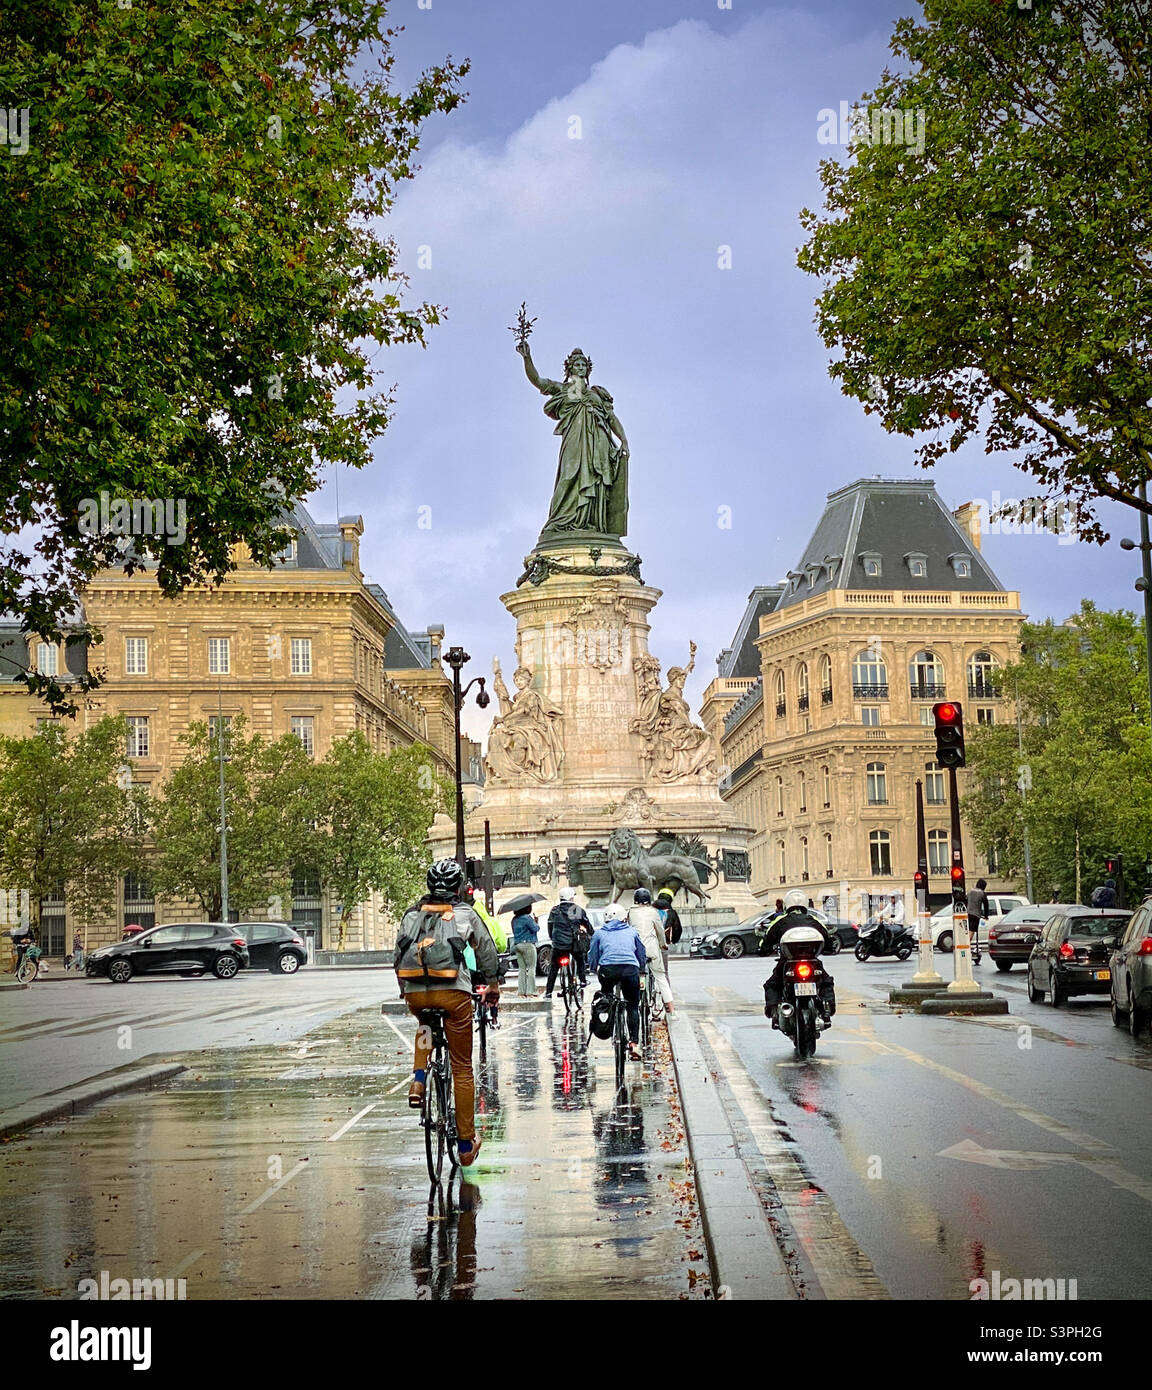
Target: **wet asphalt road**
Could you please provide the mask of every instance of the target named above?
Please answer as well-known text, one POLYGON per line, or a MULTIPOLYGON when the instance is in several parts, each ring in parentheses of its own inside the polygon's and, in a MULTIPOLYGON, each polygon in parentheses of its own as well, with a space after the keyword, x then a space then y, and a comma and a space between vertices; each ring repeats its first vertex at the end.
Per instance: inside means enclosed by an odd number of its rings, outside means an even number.
MULTIPOLYGON (((916 962, 860 962, 842 955, 830 963, 838 983, 839 1009, 833 1028, 821 1036, 815 1062, 796 1063, 789 1043, 770 1029, 762 1013, 763 960, 676 963, 671 980, 715 1068, 733 1129, 789 1255, 794 1278, 809 1298, 971 1298, 970 1282, 999 1270, 1002 1278, 1076 1278, 1078 1299, 1148 1298, 1152 1290, 1152 1043, 1113 1028, 1105 1000, 1075 1000, 1060 1010, 1028 1003, 1022 967, 1001 975, 985 962, 975 971, 982 984, 1009 999, 1011 1015, 978 1019, 924 1018, 883 1005, 888 987, 910 977, 916 962)), ((936 955, 937 969, 951 979, 952 957, 936 955)))
MULTIPOLYGON (((201 1052, 152 1051, 189 1062, 190 1070, 162 1092, 116 1096, 64 1124, 48 1125, 7 1144, 0 1186, 0 1297, 74 1298, 84 1278, 184 1278, 189 1299, 345 1298, 402 1299, 540 1298, 675 1299, 708 1297, 707 1263, 665 1037, 642 1065, 632 1065, 627 1090, 616 1097, 610 1049, 562 1016, 508 1011, 477 1074, 483 1153, 443 1199, 430 1190, 417 1115, 406 1106, 414 1025, 406 1016, 380 1016, 379 1000, 396 996, 388 973, 353 980, 315 972, 290 981, 241 980, 266 1002, 289 995, 303 1006, 306 990, 321 1021, 300 1033, 298 1018, 237 1027, 235 1018, 209 1018, 224 992, 204 990, 204 1021, 136 1023, 143 1046, 195 1032, 201 1052)), ((153 1013, 163 986, 145 986, 125 1006, 153 1013)), ((181 1005, 198 981, 172 990, 181 1005)), ((89 992, 77 984, 67 1004, 89 992)), ((75 1024, 61 1041, 70 1050, 75 1024)))

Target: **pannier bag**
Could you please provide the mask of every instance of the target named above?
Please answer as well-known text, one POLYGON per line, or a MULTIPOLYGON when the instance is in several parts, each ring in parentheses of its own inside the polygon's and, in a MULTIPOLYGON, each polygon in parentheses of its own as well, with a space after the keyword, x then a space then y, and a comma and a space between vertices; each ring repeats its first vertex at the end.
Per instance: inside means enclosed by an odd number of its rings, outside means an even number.
POLYGON ((615 1006, 615 995, 597 991, 593 998, 590 1009, 590 1030, 597 1037, 603 1040, 611 1039, 613 1033, 615 1006))

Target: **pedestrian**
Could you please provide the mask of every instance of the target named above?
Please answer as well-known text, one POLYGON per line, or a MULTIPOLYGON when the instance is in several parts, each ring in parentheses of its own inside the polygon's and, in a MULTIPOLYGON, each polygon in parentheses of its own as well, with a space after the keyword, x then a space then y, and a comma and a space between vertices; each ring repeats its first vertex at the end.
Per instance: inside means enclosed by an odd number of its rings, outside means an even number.
POLYGON ((84 964, 83 942, 78 929, 74 934, 71 956, 66 960, 66 968, 75 969, 82 969, 84 964))
POLYGON ((678 914, 673 905, 673 894, 665 888, 657 896, 656 907, 663 920, 666 947, 678 944, 682 937, 682 924, 678 914))
POLYGON ((537 942, 539 926, 528 904, 512 917, 514 947, 518 963, 518 993, 523 996, 536 997, 537 991, 535 987, 537 952, 537 942))
POLYGON ((1115 908, 1118 904, 1115 879, 1107 878, 1103 884, 1096 887, 1091 894, 1090 903, 1091 907, 1106 908, 1115 908))
POLYGON ((980 942, 980 921, 987 921, 989 913, 989 905, 986 891, 987 885, 985 878, 980 878, 967 898, 967 910, 969 931, 973 961, 979 964, 981 947, 980 942))

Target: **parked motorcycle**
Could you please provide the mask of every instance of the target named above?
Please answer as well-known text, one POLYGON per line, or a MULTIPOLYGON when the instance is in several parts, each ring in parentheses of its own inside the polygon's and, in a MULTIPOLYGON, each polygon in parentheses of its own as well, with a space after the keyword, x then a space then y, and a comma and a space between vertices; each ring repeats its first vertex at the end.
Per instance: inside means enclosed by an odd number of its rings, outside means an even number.
POLYGON ((917 948, 918 941, 906 924, 881 921, 873 921, 860 928, 858 940, 855 949, 855 957, 863 963, 871 957, 893 955, 900 961, 908 959, 917 948))
POLYGON ((796 1058, 804 1060, 814 1055, 818 1034, 831 1025, 831 1016, 835 1011, 834 982, 819 960, 824 941, 820 933, 812 928, 799 927, 788 931, 780 942, 780 960, 769 980, 765 982, 765 1015, 774 1020, 776 1027, 793 1042, 796 1058))

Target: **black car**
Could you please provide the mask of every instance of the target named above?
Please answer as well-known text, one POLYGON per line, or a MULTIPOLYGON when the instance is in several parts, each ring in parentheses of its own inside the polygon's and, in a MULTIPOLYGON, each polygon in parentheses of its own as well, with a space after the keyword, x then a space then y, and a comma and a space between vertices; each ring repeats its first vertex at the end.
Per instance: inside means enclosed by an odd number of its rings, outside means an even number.
MULTIPOLYGON (((689 953, 693 957, 737 959, 745 955, 756 955, 758 942, 758 931, 765 930, 778 913, 774 909, 760 913, 740 923, 691 938, 689 953)), ((817 909, 809 911, 836 939, 831 954, 836 954, 845 947, 854 948, 858 937, 857 927, 850 922, 830 919, 821 911, 817 909)))
POLYGON ((86 962, 86 974, 104 977, 115 983, 126 983, 134 974, 173 974, 190 975, 210 972, 223 979, 231 978, 249 963, 249 946, 235 924, 209 923, 162 925, 140 933, 129 940, 102 947, 90 954, 86 962))
POLYGON ((1113 1023, 1118 1027, 1127 1025, 1134 1038, 1149 1029, 1152 1018, 1152 897, 1149 897, 1134 913, 1111 959, 1111 1010, 1113 1023))
POLYGON ((1047 904, 1028 904, 1013 908, 988 923, 988 953, 999 971, 1008 972, 1017 964, 1026 964, 1037 941, 1047 923, 1054 914, 1071 905, 1047 904))
POLYGON ((291 924, 279 922, 236 923, 238 933, 247 940, 251 968, 267 969, 274 973, 293 974, 307 962, 307 949, 303 939, 291 924))
POLYGON ((1069 996, 1088 994, 1109 995, 1111 990, 1111 955, 1131 914, 1127 911, 1076 906, 1066 906, 1059 909, 1047 922, 1029 957, 1027 975, 1029 1001, 1041 1003, 1046 993, 1050 994, 1052 1006, 1060 1006, 1069 996))

